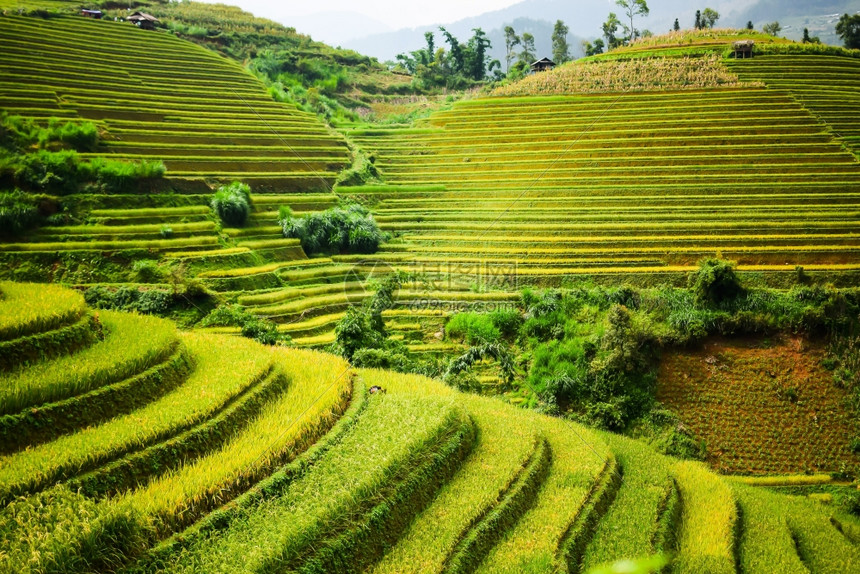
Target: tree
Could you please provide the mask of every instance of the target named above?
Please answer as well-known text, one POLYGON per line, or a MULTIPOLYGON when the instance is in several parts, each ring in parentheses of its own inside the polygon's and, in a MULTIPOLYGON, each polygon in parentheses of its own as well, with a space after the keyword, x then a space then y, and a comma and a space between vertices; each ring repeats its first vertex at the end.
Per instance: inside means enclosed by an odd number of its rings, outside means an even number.
POLYGON ((504 27, 506 54, 506 72, 510 72, 511 64, 515 59, 514 48, 521 43, 521 39, 516 33, 513 27, 509 26, 504 27))
POLYGON ((720 14, 716 11, 710 8, 705 8, 701 16, 701 23, 703 28, 713 28, 715 24, 720 18, 720 14))
POLYGON ((476 81, 483 81, 487 74, 487 70, 490 65, 489 49, 491 51, 491 43, 481 28, 472 29, 474 34, 468 43, 467 65, 469 76, 476 81))
POLYGON ((563 64, 571 59, 569 46, 567 40, 569 29, 562 20, 557 20, 552 34, 552 47, 553 59, 556 64, 563 64))
POLYGON ((433 60, 435 52, 435 41, 434 32, 428 31, 424 33, 426 44, 426 60, 425 65, 429 65, 433 60))
POLYGON ((603 53, 604 47, 604 43, 602 39, 596 39, 593 44, 587 41, 583 41, 582 45, 585 56, 592 56, 603 53))
POLYGON ((819 37, 815 36, 810 36, 808 28, 804 28, 803 33, 803 37, 802 42, 807 43, 820 44, 821 42, 819 37))
POLYGON ((699 269, 688 277, 688 285, 695 296, 698 303, 704 305, 714 305, 718 306, 736 299, 739 295, 743 294, 744 290, 736 274, 736 262, 713 258, 707 258, 699 261, 699 269))
POLYGON ((621 23, 616 14, 610 13, 606 22, 602 24, 603 35, 607 41, 607 48, 610 50, 615 48, 622 43, 616 36, 621 23))
POLYGON ((438 28, 444 35, 449 46, 450 59, 452 71, 456 74, 464 72, 465 66, 465 56, 462 47, 457 39, 443 27, 438 28))
POLYGON ((519 61, 530 64, 536 60, 535 40, 533 35, 529 33, 522 33, 521 42, 523 48, 519 55, 519 61))
POLYGON ((650 12, 646 0, 616 0, 616 5, 623 8, 625 13, 630 20, 629 37, 629 41, 632 41, 636 36, 634 25, 634 16, 640 15, 644 17, 648 16, 650 12))
POLYGON ((695 17, 694 29, 701 29, 702 27, 701 11, 697 9, 695 17))
POLYGON ((844 14, 838 22, 835 29, 837 34, 843 41, 846 48, 851 49, 860 49, 860 14, 856 14, 852 16, 844 14))
POLYGON ((678 18, 676 18, 673 25, 673 29, 674 31, 678 31, 680 30, 680 26, 678 18))
POLYGON ((748 21, 746 28, 748 30, 754 30, 754 26, 752 22, 753 21, 748 21))
POLYGON ((776 21, 764 25, 762 29, 767 35, 777 36, 782 29, 782 28, 778 21, 776 21))

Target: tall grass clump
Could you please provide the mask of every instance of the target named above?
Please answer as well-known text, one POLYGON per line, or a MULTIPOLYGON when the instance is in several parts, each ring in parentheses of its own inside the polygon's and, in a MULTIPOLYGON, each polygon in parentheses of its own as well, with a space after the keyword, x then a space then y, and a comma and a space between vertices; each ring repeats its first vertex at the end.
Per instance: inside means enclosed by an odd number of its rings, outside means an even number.
POLYGON ((385 238, 373 217, 366 208, 358 204, 351 204, 346 207, 338 207, 305 216, 294 216, 287 211, 281 214, 279 221, 285 238, 298 238, 307 255, 347 253, 366 254, 375 253, 385 238))
POLYGON ((42 149, 31 153, 0 158, 0 181, 4 180, 27 190, 64 195, 75 193, 86 187, 92 191, 115 193, 127 192, 142 181, 157 179, 165 174, 165 165, 159 161, 128 162, 99 158, 94 158, 88 161, 82 159, 76 151, 72 150, 51 151, 42 149))
POLYGON ((38 206, 32 195, 26 193, 18 189, 7 192, 0 192, 0 236, 14 236, 36 225, 41 217, 38 206))
POLYGON ((251 190, 248 185, 240 182, 234 182, 228 185, 220 187, 213 196, 211 203, 212 208, 224 224, 233 227, 243 227, 246 223, 251 211, 251 190))
POLYGON ((99 143, 99 136, 98 129, 93 122, 72 122, 58 118, 50 118, 46 126, 41 125, 32 119, 3 112, 0 116, 0 146, 11 152, 27 152, 34 148, 45 149, 65 148, 83 152, 90 152, 95 151, 99 143))
POLYGON ((701 260, 698 272, 689 275, 689 286, 698 303, 704 305, 714 305, 718 306, 724 303, 732 301, 744 292, 736 272, 736 264, 733 262, 715 258, 701 260))

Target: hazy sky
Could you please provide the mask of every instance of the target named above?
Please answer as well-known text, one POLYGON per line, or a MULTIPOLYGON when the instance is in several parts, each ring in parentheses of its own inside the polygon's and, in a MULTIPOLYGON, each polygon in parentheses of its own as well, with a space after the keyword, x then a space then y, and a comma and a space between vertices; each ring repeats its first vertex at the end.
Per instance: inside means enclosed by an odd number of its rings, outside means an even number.
POLYGON ((284 2, 278 2, 262 0, 202 0, 211 3, 220 2, 239 6, 259 16, 269 18, 289 25, 289 18, 334 11, 357 12, 382 22, 393 28, 413 27, 430 24, 451 22, 490 11, 504 8, 516 3, 520 0, 391 0, 316 0, 306 1, 288 0, 284 2))

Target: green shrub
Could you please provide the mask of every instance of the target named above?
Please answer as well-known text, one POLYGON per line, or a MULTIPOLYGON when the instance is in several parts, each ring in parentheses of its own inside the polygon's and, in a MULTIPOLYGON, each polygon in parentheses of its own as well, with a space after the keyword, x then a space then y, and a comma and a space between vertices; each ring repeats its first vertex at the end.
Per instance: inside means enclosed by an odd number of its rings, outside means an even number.
POLYGON ((200 327, 240 327, 243 336, 267 345, 289 344, 293 341, 289 335, 279 332, 275 323, 267 319, 255 315, 238 305, 223 305, 216 308, 200 321, 200 327))
POLYGON ((0 235, 14 236, 36 225, 39 220, 39 209, 32 197, 20 190, 9 192, 0 193, 0 235))
POLYGON ((156 260, 146 259, 141 259, 133 262, 130 274, 130 281, 140 283, 158 283, 165 279, 165 273, 160 269, 156 260))
POLYGON ((161 226, 159 234, 162 239, 171 239, 174 235, 174 231, 172 227, 166 224, 161 226))
POLYGON ((495 326, 491 316, 486 314, 470 313, 458 313, 452 317, 445 326, 445 330, 448 337, 452 339, 463 340, 470 345, 474 345, 497 342, 501 337, 501 331, 495 326))
POLYGON ((102 187, 104 192, 113 193, 122 193, 133 189, 142 180, 158 179, 164 175, 165 171, 164 163, 157 161, 143 161, 136 163, 96 158, 81 166, 82 178, 86 181, 93 181, 102 187))
POLYGON ((563 307, 563 298, 561 292, 554 289, 539 293, 527 289, 522 292, 522 303, 526 310, 524 323, 521 329, 524 336, 544 340, 561 338, 564 333, 564 326, 566 319, 563 307))
POLYGON ((347 207, 339 207, 301 217, 295 217, 285 212, 279 221, 285 238, 298 238, 307 255, 322 253, 331 254, 347 252, 352 253, 367 254, 376 252, 384 238, 375 221, 366 208, 357 204, 352 204, 347 207))
POLYGON ((632 420, 644 412, 654 400, 652 395, 655 378, 655 353, 659 342, 648 323, 642 321, 623 305, 613 305, 608 311, 602 324, 596 326, 593 333, 585 335, 565 333, 562 340, 536 341, 527 380, 529 386, 544 403, 569 411, 586 423, 613 430, 621 430, 632 420))
POLYGON ((173 302, 173 297, 171 293, 164 291, 152 289, 139 291, 136 304, 136 309, 139 313, 154 315, 163 315, 167 313, 173 302))
POLYGON ((102 286, 92 286, 83 294, 88 305, 94 308, 111 310, 130 311, 153 315, 164 315, 168 313, 174 302, 173 295, 169 292, 156 289, 140 290, 126 286, 114 289, 102 286))
POLYGON ((462 392, 473 393, 479 394, 484 389, 477 378, 472 372, 467 370, 450 376, 445 379, 445 382, 450 386, 462 392))
POLYGON ((447 382, 467 371, 476 363, 488 359, 493 359, 498 362, 504 382, 508 384, 512 383, 515 375, 513 359, 508 349, 499 343, 484 343, 471 347, 459 357, 451 358, 442 380, 447 382))
POLYGON ((502 337, 511 339, 516 337, 523 322, 522 314, 516 310, 501 310, 490 313, 490 318, 494 326, 500 332, 502 337))
POLYGON ((379 181, 379 172, 375 165, 375 159, 373 155, 368 156, 365 152, 359 150, 354 153, 354 158, 352 166, 342 172, 337 179, 337 184, 347 186, 358 186, 379 181))
POLYGON ((736 273, 734 262, 713 258, 708 258, 699 262, 699 270, 689 276, 688 283, 698 303, 704 305, 714 305, 719 306, 734 300, 744 292, 736 273))
POLYGON ((83 179, 80 169, 81 162, 77 153, 69 150, 55 152, 40 150, 36 152, 10 159, 6 169, 11 170, 15 182, 23 187, 30 189, 62 194, 75 192, 83 179))
POLYGON ((52 149, 63 147, 85 152, 96 151, 99 141, 98 129, 94 123, 88 122, 71 122, 64 119, 50 118, 47 127, 43 127, 35 121, 29 118, 3 113, 0 117, 0 146, 14 153, 25 153, 35 147, 42 149, 52 149))
POLYGON ((95 124, 88 122, 80 123, 64 122, 53 117, 49 123, 49 129, 44 131, 40 136, 40 144, 45 145, 53 141, 59 141, 78 151, 85 152, 91 152, 96 151, 99 141, 98 130, 95 124))
POLYGON ((254 316, 246 311, 244 308, 238 305, 222 305, 213 310, 201 320, 200 327, 240 327, 246 322, 254 316))
POLYGON ((234 182, 229 185, 220 187, 216 192, 211 202, 211 206, 215 212, 224 224, 233 227, 241 227, 245 225, 250 214, 251 210, 251 191, 249 186, 240 182, 234 182))
POLYGON ((277 326, 274 322, 257 317, 255 317, 243 323, 241 332, 243 336, 254 340, 262 344, 267 345, 288 344, 292 342, 290 335, 282 334, 278 331, 277 326))
POLYGON ((76 193, 85 183, 96 187, 95 191, 119 193, 131 190, 143 180, 157 179, 164 175, 165 169, 163 162, 142 161, 137 163, 95 158, 89 161, 83 161, 75 150, 51 151, 42 149, 31 153, 11 156, 0 159, 0 181, 5 180, 26 189, 62 195, 76 193))
POLYGON ((350 307, 343 318, 338 323, 335 328, 336 342, 342 356, 351 361, 357 352, 363 349, 380 348, 384 345, 385 334, 375 327, 366 308, 350 307))
POLYGON ((411 360, 405 355, 395 350, 370 348, 357 349, 353 354, 351 363, 356 367, 363 368, 373 368, 391 370, 402 372, 407 371, 411 368, 412 364, 411 360))
POLYGON ((847 511, 852 515, 860 517, 860 492, 854 492, 847 495, 844 500, 844 505, 847 511))

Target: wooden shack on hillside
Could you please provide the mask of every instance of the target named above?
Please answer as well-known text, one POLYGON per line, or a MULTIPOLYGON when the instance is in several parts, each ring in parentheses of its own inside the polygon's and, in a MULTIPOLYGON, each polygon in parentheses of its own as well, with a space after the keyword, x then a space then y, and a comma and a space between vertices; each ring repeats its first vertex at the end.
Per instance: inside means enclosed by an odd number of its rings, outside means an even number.
POLYGON ((741 40, 733 43, 733 57, 742 59, 750 57, 753 57, 753 53, 755 42, 752 40, 741 40))
POLYGON ((531 71, 536 73, 541 72, 549 71, 553 70, 556 65, 557 64, 545 57, 540 60, 534 62, 530 65, 531 71))
POLYGON ((152 15, 138 11, 127 18, 128 21, 133 23, 143 29, 151 30, 155 28, 155 24, 160 21, 152 15))
POLYGON ((103 12, 99 10, 81 9, 81 16, 97 19, 103 19, 103 12))

